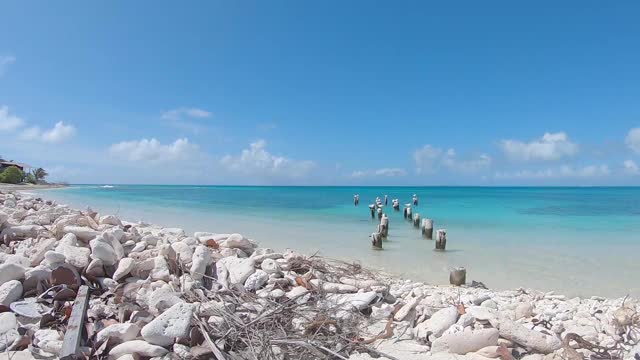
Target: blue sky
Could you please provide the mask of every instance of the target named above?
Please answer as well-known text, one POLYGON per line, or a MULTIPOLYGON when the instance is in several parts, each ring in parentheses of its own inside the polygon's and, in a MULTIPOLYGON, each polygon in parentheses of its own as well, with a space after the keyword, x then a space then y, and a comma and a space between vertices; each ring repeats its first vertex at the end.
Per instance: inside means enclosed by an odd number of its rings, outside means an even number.
POLYGON ((8 1, 0 6, 0 155, 50 169, 52 179, 80 183, 287 184, 476 185, 637 185, 640 179, 640 77, 640 1, 446 2, 293 1, 193 2, 144 1, 84 2, 8 1))

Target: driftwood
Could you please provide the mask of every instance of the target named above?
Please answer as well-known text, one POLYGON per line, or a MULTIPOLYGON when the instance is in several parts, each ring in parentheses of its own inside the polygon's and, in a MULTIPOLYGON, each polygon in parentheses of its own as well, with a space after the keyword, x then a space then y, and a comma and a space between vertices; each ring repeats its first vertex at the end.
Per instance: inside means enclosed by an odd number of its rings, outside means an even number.
POLYGON ((84 285, 80 287, 73 305, 71 315, 68 321, 61 352, 60 355, 62 359, 75 359, 80 357, 79 350, 81 345, 84 326, 86 319, 86 313, 88 308, 89 298, 89 290, 88 286, 84 285))

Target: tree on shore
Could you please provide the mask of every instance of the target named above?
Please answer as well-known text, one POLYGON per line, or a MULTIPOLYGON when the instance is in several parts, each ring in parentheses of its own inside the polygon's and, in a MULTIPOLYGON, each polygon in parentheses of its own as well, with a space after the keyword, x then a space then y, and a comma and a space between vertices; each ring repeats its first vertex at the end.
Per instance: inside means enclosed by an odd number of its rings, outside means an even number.
POLYGON ((48 175, 48 173, 42 168, 38 168, 32 171, 33 178, 34 177, 36 182, 43 181, 48 175))
POLYGON ((23 180, 24 176, 24 173, 18 168, 14 166, 11 166, 7 168, 0 174, 0 182, 5 183, 15 184, 19 183, 23 180))

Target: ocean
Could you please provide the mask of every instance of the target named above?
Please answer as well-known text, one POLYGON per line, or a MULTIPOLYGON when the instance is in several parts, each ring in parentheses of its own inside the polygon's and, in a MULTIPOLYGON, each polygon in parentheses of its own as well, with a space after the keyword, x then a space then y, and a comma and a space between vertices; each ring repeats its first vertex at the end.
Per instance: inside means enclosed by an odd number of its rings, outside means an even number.
POLYGON ((449 269, 459 266, 467 267, 467 281, 475 280, 497 289, 531 288, 576 296, 609 296, 640 295, 640 283, 637 279, 640 271, 640 188, 631 187, 301 187, 116 185, 109 187, 94 185, 76 185, 69 188, 37 191, 40 196, 81 208, 89 206, 103 214, 116 214, 129 221, 141 220, 166 226, 183 228, 188 231, 238 232, 258 241, 262 246, 280 250, 291 248, 307 253, 358 262, 402 277, 434 284, 447 284, 449 269), (412 194, 418 194, 420 202, 413 212, 434 220, 434 229, 447 229, 447 252, 435 252, 433 241, 422 239, 420 231, 404 220, 402 213, 391 210, 391 199, 399 198, 401 205, 411 202, 412 194), (368 205, 384 195, 389 196, 389 205, 385 210, 390 219, 390 232, 383 251, 373 251, 369 237, 379 222, 371 219, 368 205), (353 195, 360 194, 360 206, 353 206, 353 195))

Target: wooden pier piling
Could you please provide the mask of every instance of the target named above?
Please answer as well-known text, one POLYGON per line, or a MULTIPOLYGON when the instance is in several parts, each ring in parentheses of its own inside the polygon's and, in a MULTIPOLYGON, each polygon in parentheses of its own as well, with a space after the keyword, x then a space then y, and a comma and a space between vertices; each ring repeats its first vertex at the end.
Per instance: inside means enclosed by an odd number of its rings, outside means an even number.
POLYGON ((373 232, 371 236, 372 240, 372 245, 374 249, 382 249, 382 237, 381 233, 377 232, 373 232))
POLYGON ((388 237, 389 227, 389 219, 387 215, 385 214, 383 214, 381 219, 380 220, 380 225, 381 225, 383 230, 382 233, 384 237, 388 237))
POLYGON ((446 247, 446 240, 447 242, 446 235, 446 230, 444 229, 438 229, 437 231, 437 235, 435 243, 435 249, 438 250, 444 251, 446 247))
POLYGON ((413 219, 413 224, 415 228, 420 228, 421 222, 421 218, 419 213, 416 213, 413 219))
POLYGON ((423 237, 430 240, 433 239, 433 221, 434 220, 426 218, 422 220, 422 233, 423 237))
POLYGON ((450 275, 450 284, 454 285, 455 286, 460 286, 466 284, 466 269, 463 267, 459 267, 451 270, 450 275))

